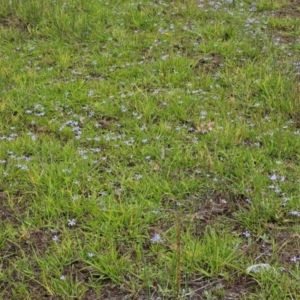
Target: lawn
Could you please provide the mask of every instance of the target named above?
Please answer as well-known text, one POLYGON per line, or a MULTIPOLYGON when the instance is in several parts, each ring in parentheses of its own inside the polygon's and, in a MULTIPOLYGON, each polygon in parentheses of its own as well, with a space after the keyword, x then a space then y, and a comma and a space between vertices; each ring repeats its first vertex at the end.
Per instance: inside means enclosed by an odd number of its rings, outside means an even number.
POLYGON ((144 300, 180 299, 184 300, 251 299, 300 299, 300 4, 299 0, 154 0, 0 0, 0 300, 69 300, 122 299, 144 300))

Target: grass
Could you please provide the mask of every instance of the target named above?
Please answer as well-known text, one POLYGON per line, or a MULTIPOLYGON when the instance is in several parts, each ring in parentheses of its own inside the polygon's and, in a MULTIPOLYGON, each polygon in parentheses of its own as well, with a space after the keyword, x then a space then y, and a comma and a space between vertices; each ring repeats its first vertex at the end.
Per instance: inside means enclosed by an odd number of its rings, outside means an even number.
POLYGON ((296 1, 259 0, 254 4, 250 1, 162 1, 130 0, 122 1, 0 0, 0 37, 2 44, 0 51, 0 114, 0 299, 11 299, 298 299, 300 295, 299 245, 300 187, 299 183, 300 135, 299 83, 300 15, 296 1), (257 264, 267 264, 267 270, 259 267, 248 273, 247 268, 257 264))

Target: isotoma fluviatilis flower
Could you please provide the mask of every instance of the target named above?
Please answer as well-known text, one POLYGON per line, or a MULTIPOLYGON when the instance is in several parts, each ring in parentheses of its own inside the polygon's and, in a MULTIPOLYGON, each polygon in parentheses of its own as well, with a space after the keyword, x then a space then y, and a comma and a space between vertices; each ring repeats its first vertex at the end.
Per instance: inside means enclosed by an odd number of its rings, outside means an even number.
POLYGON ((300 213, 297 211, 290 211, 289 214, 295 216, 300 216, 300 213))
POLYGON ((247 238, 251 236, 251 235, 248 231, 244 231, 246 232, 243 232, 243 235, 247 238))
POLYGON ((161 242, 163 241, 160 234, 157 233, 156 232, 150 240, 152 243, 156 243, 161 242))
POLYGON ((294 256, 295 257, 291 258, 292 263, 293 262, 297 262, 298 258, 294 256))
POLYGON ((75 226, 76 224, 76 223, 75 219, 69 219, 68 221, 68 225, 71 226, 75 226))

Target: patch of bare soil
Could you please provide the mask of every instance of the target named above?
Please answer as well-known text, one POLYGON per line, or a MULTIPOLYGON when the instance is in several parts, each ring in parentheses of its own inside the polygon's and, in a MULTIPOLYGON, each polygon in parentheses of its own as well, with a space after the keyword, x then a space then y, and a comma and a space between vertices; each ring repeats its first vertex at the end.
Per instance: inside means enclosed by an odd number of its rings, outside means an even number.
POLYGON ((69 264, 70 265, 65 266, 63 270, 63 274, 67 274, 70 278, 71 276, 74 281, 84 282, 88 282, 91 276, 91 274, 88 266, 84 263, 79 260, 78 261, 74 261, 69 264))
POLYGON ((282 264, 282 266, 290 266, 294 257, 298 257, 299 255, 300 243, 300 235, 295 233, 294 234, 287 230, 282 230, 274 233, 277 247, 277 253, 276 253, 279 260, 282 264))
POLYGON ((94 290, 92 289, 88 289, 82 299, 83 300, 98 300, 98 299, 100 300, 101 298, 98 293, 94 290))
POLYGON ((14 212, 13 211, 8 205, 8 197, 5 192, 1 191, 0 192, 0 222, 2 223, 7 222, 11 222, 14 220, 15 216, 14 212))
MULTIPOLYGON (((188 290, 185 290, 186 287, 182 287, 184 292, 183 294, 185 300, 195 300, 208 299, 205 293, 209 292, 214 298, 212 299, 222 299, 226 300, 241 299, 254 292, 257 287, 256 282, 249 276, 242 276, 237 278, 233 281, 227 281, 221 278, 211 279, 196 279, 188 281, 188 290)), ((164 299, 168 300, 175 299, 181 299, 181 298, 161 296, 157 291, 150 291, 148 295, 145 291, 141 291, 137 294, 133 294, 129 291, 119 285, 111 285, 109 283, 101 289, 101 296, 94 296, 96 300, 100 299, 121 300, 145 300, 149 298, 153 300, 164 299)), ((92 298, 85 298, 84 299, 89 300, 92 298)))
POLYGON ((296 18, 300 17, 300 0, 288 0, 286 6, 285 6, 277 11, 276 10, 275 15, 283 17, 287 17, 296 18))
POLYGON ((49 233, 42 229, 38 230, 30 231, 22 236, 21 237, 22 240, 20 244, 21 248, 27 252, 27 253, 31 255, 32 249, 35 253, 40 254, 44 253, 49 246, 52 239, 49 233))
POLYGON ((23 32, 27 31, 27 27, 28 25, 22 20, 16 16, 14 15, 8 15, 8 16, 0 18, 0 27, 4 28, 5 29, 12 29, 17 30, 21 32, 23 32))
POLYGON ((225 279, 221 278, 193 280, 189 283, 190 290, 187 294, 185 299, 192 300, 207 299, 207 292, 214 299, 232 300, 241 299, 245 299, 246 296, 250 294, 256 290, 257 286, 256 282, 249 276, 240 276, 231 281, 230 280, 226 281, 225 279))
MULTIPOLYGON (((282 28, 277 28, 274 30, 270 30, 269 35, 274 40, 276 44, 283 44, 287 45, 292 48, 300 42, 300 38, 297 32, 299 28, 297 28, 293 25, 287 26, 283 25, 282 28)), ((300 19, 300 0, 287 0, 285 6, 275 11, 271 11, 271 16, 276 20, 286 19, 287 24, 293 24, 293 22, 300 19)), ((299 84, 300 81, 299 62, 300 60, 299 53, 293 50, 292 56, 293 60, 293 67, 295 74, 295 78, 299 84)), ((298 116, 294 114, 293 118, 297 128, 299 125, 298 116)), ((299 95, 299 85, 296 87, 299 95)))
POLYGON ((225 288, 226 294, 224 300, 228 300, 241 299, 242 297, 244 300, 246 296, 249 296, 249 294, 254 293, 257 287, 257 284, 252 277, 248 276, 240 276, 242 277, 235 278, 235 280, 226 284, 225 288))
POLYGON ((26 212, 26 206, 25 201, 20 201, 23 199, 24 195, 23 191, 18 191, 11 196, 14 197, 14 201, 15 203, 13 209, 9 204, 9 196, 4 191, 0 189, 0 224, 8 224, 18 226, 20 222, 19 221, 19 220, 22 215, 22 214, 26 212))
POLYGON ((128 300, 139 299, 137 298, 136 298, 129 293, 125 291, 119 286, 107 285, 108 286, 104 286, 101 291, 101 298, 98 299, 104 299, 117 300, 121 299, 124 300, 128 300))
MULTIPOLYGON (((72 282, 79 282, 86 286, 86 291, 84 295, 79 300, 88 300, 107 299, 111 298, 102 298, 97 288, 91 288, 89 285, 90 277, 90 273, 87 266, 83 262, 75 261, 64 267, 63 273, 68 275, 68 277, 72 278, 72 282)), ((35 300, 61 300, 67 298, 57 295, 52 295, 46 290, 44 286, 37 281, 33 280, 26 280, 27 288, 28 291, 31 292, 30 299, 35 300)), ((13 295, 14 293, 15 287, 19 282, 24 284, 24 278, 20 273, 13 271, 12 276, 11 274, 12 281, 5 281, 0 280, 0 288, 3 292, 4 288, 6 290, 4 294, 5 298, 3 299, 15 299, 13 295)), ((40 270, 33 265, 32 267, 34 272, 35 278, 39 278, 40 270)), ((12 251, 18 252, 19 248, 16 246, 13 250, 13 245, 11 248, 12 251)))
MULTIPOLYGON (((296 20, 300 18, 300 0, 289 0, 285 6, 275 11, 272 11, 271 15, 275 18, 282 19, 292 20, 296 20)), ((282 28, 275 30, 272 34, 275 39, 276 43, 292 44, 299 40, 299 37, 292 34, 288 28, 282 28)))
POLYGON ((18 241, 5 240, 2 249, 0 249, 0 257, 2 257, 1 263, 3 268, 8 268, 13 264, 15 259, 17 259, 26 255, 26 257, 31 257, 35 255, 44 253, 49 246, 51 239, 50 235, 46 231, 42 230, 34 230, 36 231, 31 231, 24 233, 20 235, 18 241))
POLYGON ((31 295, 31 300, 62 300, 63 298, 59 296, 49 295, 44 287, 43 287, 39 284, 33 281, 30 281, 28 284, 29 287, 32 292, 31 295))
MULTIPOLYGON (((39 289, 38 289, 33 286, 32 289, 33 294, 31 300, 62 300, 63 298, 55 296, 49 296, 42 293, 40 293, 39 289)), ((9 291, 4 292, 3 295, 4 298, 2 299, 6 299, 17 300, 13 295, 11 291, 7 290, 9 291)))
POLYGON ((222 66, 222 58, 219 54, 215 53, 212 53, 210 56, 199 59, 192 67, 194 71, 198 70, 201 71, 205 73, 215 72, 218 68, 222 66))
MULTIPOLYGON (((20 232, 20 236, 19 236, 18 240, 14 241, 6 240, 3 247, 0 252, 0 256, 9 258, 9 260, 14 257, 19 257, 25 255, 29 257, 38 254, 43 254, 47 249, 51 243, 52 239, 49 233, 42 229, 38 230, 33 230, 26 232, 20 232)), ((9 261, 6 262, 9 264, 9 261)))
POLYGON ((222 216, 231 217, 234 212, 238 210, 241 211, 246 211, 250 208, 247 197, 243 194, 235 195, 231 194, 227 194, 220 192, 215 191, 207 195, 206 199, 200 200, 199 197, 189 196, 187 200, 189 202, 195 202, 190 204, 194 212, 186 214, 185 216, 194 220, 200 220, 206 223, 214 223, 218 217, 222 216))

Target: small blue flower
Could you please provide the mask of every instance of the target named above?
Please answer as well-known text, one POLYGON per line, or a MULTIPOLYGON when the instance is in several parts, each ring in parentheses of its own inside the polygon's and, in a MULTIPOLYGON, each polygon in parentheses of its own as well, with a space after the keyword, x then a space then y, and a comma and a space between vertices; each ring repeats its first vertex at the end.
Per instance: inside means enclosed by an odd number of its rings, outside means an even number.
POLYGON ((297 262, 298 258, 294 256, 295 257, 291 258, 292 263, 293 262, 297 262))
POLYGON ((251 235, 248 231, 244 231, 246 232, 243 232, 243 235, 247 238, 251 236, 251 235))
POLYGON ((300 216, 300 213, 297 211, 290 211, 289 214, 295 216, 300 216))
POLYGON ((163 241, 160 234, 157 233, 156 232, 150 240, 152 243, 158 243, 163 241))

